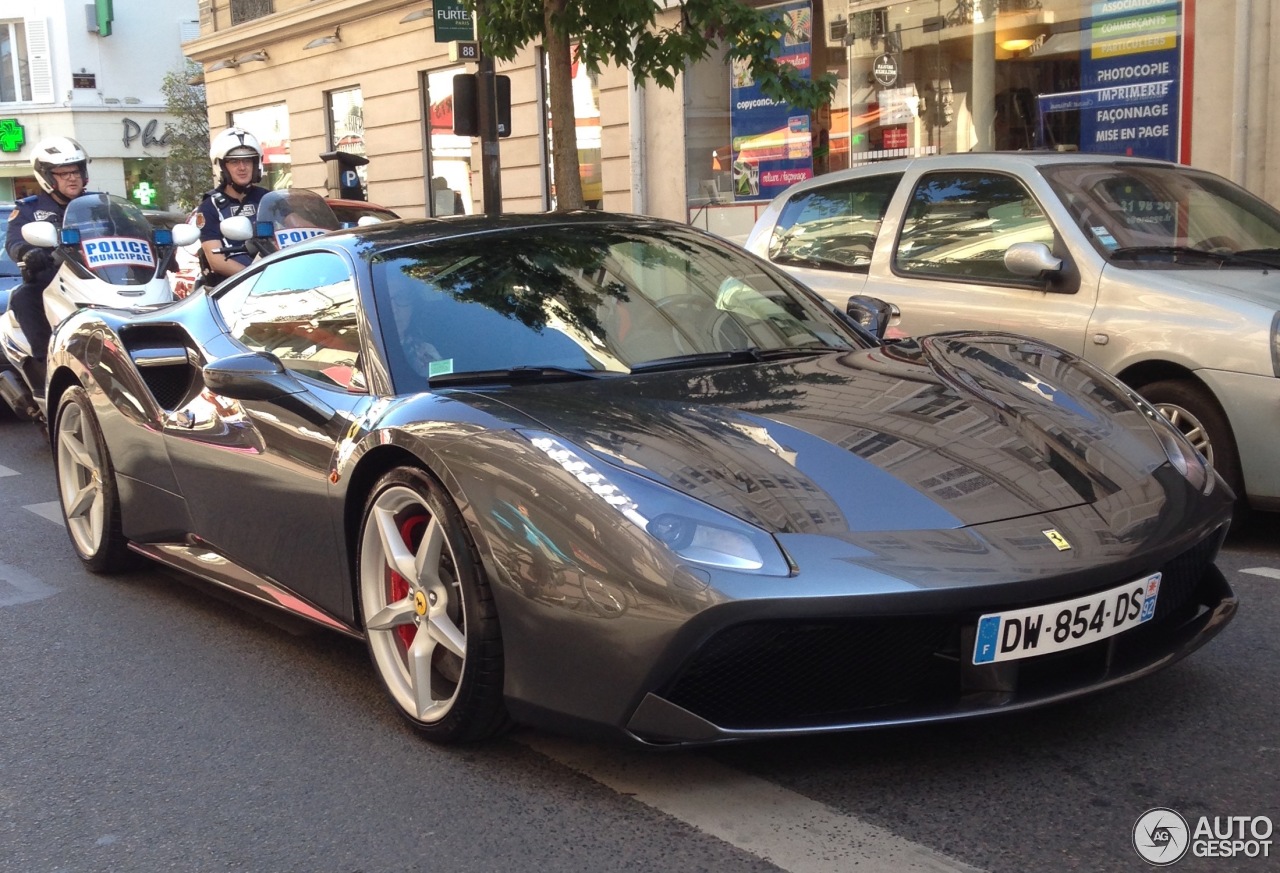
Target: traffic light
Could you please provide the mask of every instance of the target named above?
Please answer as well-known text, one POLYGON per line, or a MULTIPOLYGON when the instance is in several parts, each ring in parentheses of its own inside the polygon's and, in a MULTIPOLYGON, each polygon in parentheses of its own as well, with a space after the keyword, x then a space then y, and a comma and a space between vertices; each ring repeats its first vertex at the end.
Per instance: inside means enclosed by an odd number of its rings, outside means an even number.
MULTIPOLYGON (((477 101, 478 97, 478 78, 476 74, 460 74, 453 77, 453 130, 456 135, 472 137, 480 136, 477 101)), ((510 77, 498 74, 495 79, 497 125, 499 138, 511 135, 511 88, 510 77)))

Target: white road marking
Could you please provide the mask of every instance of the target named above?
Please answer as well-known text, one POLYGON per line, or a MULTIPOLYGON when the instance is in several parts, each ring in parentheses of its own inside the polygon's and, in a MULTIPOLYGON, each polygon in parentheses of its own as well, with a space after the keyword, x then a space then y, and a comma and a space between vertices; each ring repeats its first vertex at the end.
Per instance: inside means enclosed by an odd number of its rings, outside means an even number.
POLYGON ((1240 570, 1240 572, 1275 579, 1280 579, 1280 569, 1268 567, 1257 567, 1253 568, 1248 568, 1240 570))
POLYGON ((792 873, 830 873, 834 870, 857 870, 863 873, 897 873, 914 870, 929 873, 976 873, 977 869, 782 787, 690 754, 628 754, 613 747, 584 745, 554 737, 528 736, 519 739, 536 751, 600 783, 792 873))
POLYGON ((57 593, 58 589, 44 583, 17 567, 0 563, 0 608, 42 599, 57 593))
POLYGON ((60 525, 64 525, 64 520, 62 514, 60 503, 57 501, 27 505, 22 508, 36 515, 56 523, 60 525))
POLYGON ((19 471, 13 469, 3 465, 0 465, 0 477, 5 477, 10 476, 19 475, 19 471))

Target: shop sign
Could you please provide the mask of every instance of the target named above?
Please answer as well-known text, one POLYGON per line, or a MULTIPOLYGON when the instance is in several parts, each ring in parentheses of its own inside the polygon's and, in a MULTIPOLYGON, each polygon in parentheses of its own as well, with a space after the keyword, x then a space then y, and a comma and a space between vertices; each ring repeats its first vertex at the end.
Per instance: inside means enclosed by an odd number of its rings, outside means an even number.
POLYGON ((886 53, 878 56, 873 63, 872 73, 877 83, 886 88, 892 88, 896 83, 899 76, 899 65, 896 56, 886 53))
POLYGON ((1067 95, 1049 95, 1041 100, 1041 112, 1054 105, 1067 105, 1080 112, 1080 151, 1177 160, 1180 97, 1179 17, 1176 5, 1168 0, 1101 0, 1092 4, 1093 17, 1087 25, 1090 37, 1081 54, 1082 91, 1067 95))
POLYGON ((909 137, 907 127, 890 127, 883 130, 883 149, 900 149, 909 147, 909 137))
MULTIPOLYGON (((813 176, 812 132, 808 112, 765 97, 744 61, 736 60, 732 64, 730 83, 730 125, 734 200, 768 200, 790 185, 813 176)), ((783 35, 776 50, 775 60, 790 66, 806 78, 811 76, 813 8, 808 0, 780 4, 768 10, 778 23, 778 29, 783 35)))
POLYGON ((19 152, 26 142, 24 126, 15 118, 2 118, 0 122, 0 152, 10 153, 19 152))
POLYGON ((434 42, 445 43, 457 40, 468 41, 475 39, 472 14, 463 5, 462 0, 432 0, 434 29, 434 42))
POLYGON ((167 126, 158 137, 159 120, 153 119, 147 121, 144 125, 130 118, 122 118, 123 132, 122 141, 125 148, 129 148, 136 142, 141 141, 143 147, 168 147, 173 133, 167 126))

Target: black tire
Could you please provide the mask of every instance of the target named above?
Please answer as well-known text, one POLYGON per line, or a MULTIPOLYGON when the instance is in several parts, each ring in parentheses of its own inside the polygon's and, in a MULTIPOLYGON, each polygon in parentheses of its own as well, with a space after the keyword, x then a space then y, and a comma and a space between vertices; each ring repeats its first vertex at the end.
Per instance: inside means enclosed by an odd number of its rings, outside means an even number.
POLYGON ((492 592, 462 518, 442 488, 421 470, 405 467, 390 471, 379 480, 367 499, 359 533, 356 594, 373 666, 400 712, 431 741, 443 744, 480 741, 496 735, 510 724, 503 700, 504 663, 501 633, 492 592))
POLYGON ((54 467, 60 506, 73 547, 85 567, 94 573, 107 574, 117 573, 137 565, 138 559, 128 548, 126 539, 122 533, 120 504, 113 465, 90 399, 83 388, 76 386, 65 391, 59 402, 54 427, 54 467))
POLYGON ((1215 469, 1235 492, 1241 507, 1247 505, 1238 451, 1233 432, 1222 408, 1208 390, 1196 382, 1170 379, 1153 382, 1139 388, 1139 393, 1168 418, 1210 462, 1215 469))

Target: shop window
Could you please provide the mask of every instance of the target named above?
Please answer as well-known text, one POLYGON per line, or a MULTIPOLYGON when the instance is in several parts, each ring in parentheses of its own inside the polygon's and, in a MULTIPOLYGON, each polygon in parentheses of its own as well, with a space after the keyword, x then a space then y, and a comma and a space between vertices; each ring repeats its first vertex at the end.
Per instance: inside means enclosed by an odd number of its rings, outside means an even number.
POLYGON ((282 189, 291 187, 291 164, 288 108, 286 104, 279 103, 231 113, 229 124, 245 128, 257 137, 263 149, 263 178, 261 184, 270 189, 282 189))
POLYGON ((1026 282, 1025 278, 1014 275, 1004 265, 1004 252, 1016 242, 1038 242, 1053 247, 1056 242, 1053 227, 1032 195, 1014 178, 997 174, 977 173, 939 173, 922 176, 912 196, 896 250, 895 267, 901 273, 980 282, 1026 282))
MULTIPOLYGON (((578 159, 584 202, 587 208, 602 208, 604 198, 599 78, 578 60, 576 43, 571 46, 572 57, 571 66, 573 102, 575 116, 573 129, 576 139, 578 159)), ((543 57, 544 105, 546 109, 546 154, 544 163, 548 177, 547 187, 551 195, 553 209, 555 180, 551 177, 553 164, 551 157, 555 131, 555 122, 550 113, 550 96, 545 84, 549 79, 548 61, 544 52, 543 57)), ((568 129, 568 124, 560 124, 560 129, 568 129)))
POLYGON ((421 85, 424 110, 423 117, 427 120, 426 197, 428 215, 435 216, 470 214, 474 211, 471 181, 472 138, 453 134, 453 78, 467 72, 464 66, 424 73, 421 85))
POLYGON ((125 179, 125 196, 134 203, 144 208, 160 209, 165 207, 169 201, 164 179, 164 159, 156 158, 124 159, 123 164, 125 179))

